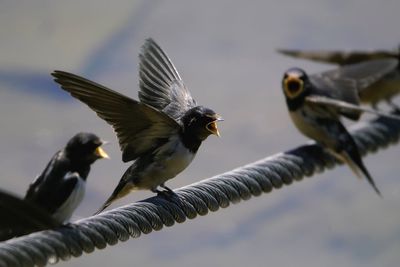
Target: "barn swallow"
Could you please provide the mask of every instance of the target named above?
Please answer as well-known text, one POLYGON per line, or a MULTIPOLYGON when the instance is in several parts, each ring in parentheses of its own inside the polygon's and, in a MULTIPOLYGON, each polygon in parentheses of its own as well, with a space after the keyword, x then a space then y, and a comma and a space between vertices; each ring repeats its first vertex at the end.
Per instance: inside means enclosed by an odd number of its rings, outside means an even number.
POLYGON ((132 191, 141 190, 150 190, 156 193, 161 193, 158 187, 164 188, 168 193, 173 191, 164 185, 167 180, 172 179, 189 165, 195 156, 202 142, 211 134, 219 136, 217 122, 223 119, 211 109, 196 104, 172 62, 167 55, 153 39, 147 39, 141 50, 139 68, 139 101, 132 99, 96 83, 70 73, 56 71, 52 74, 64 90, 90 107, 101 118, 111 125, 116 133, 122 153, 122 162, 136 161, 126 170, 112 194, 97 212, 99 213, 109 206, 114 201, 123 197, 132 191))
POLYGON ((381 79, 377 80, 373 83, 359 91, 359 96, 361 103, 370 104, 376 109, 377 104, 383 100, 396 109, 400 109, 390 100, 400 92, 400 46, 398 51, 386 51, 382 50, 378 51, 316 51, 307 51, 282 49, 276 50, 280 53, 288 56, 311 60, 324 63, 332 63, 342 66, 346 66, 365 62, 365 68, 376 68, 376 62, 381 62, 382 68, 379 75, 382 75, 381 79))
MULTIPOLYGON (((357 108, 358 103, 357 86, 359 84, 357 79, 341 79, 340 71, 336 70, 314 75, 307 75, 304 70, 297 68, 292 68, 285 72, 282 82, 282 86, 290 116, 293 122, 300 132, 320 144, 336 158, 341 162, 346 163, 358 177, 365 177, 378 195, 381 195, 373 179, 363 163, 358 149, 354 140, 340 120, 341 116, 343 116, 353 120, 357 120, 362 112, 367 111, 362 108, 357 108), (326 80, 324 77, 330 77, 326 80)), ((369 73, 364 73, 366 78, 369 73)))
POLYGON ((70 139, 66 146, 54 155, 44 170, 30 185, 25 196, 24 200, 33 204, 41 208, 50 214, 52 218, 61 223, 68 221, 82 200, 85 192, 85 188, 86 180, 90 171, 90 165, 100 158, 109 158, 105 151, 100 146, 105 143, 97 136, 91 133, 79 133, 70 139))

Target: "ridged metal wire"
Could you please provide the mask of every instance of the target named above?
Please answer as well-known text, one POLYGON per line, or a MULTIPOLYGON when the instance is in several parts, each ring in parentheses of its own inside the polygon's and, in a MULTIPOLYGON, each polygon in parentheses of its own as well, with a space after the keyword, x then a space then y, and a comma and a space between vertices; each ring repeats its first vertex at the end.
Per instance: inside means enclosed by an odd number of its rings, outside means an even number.
MULTIPOLYGON (((97 216, 87 218, 57 229, 39 232, 0 243, 0 266, 42 266, 46 264, 81 256, 84 252, 89 253, 95 250, 104 248, 108 245, 113 245, 120 241, 125 241, 132 237, 137 239, 142 233, 147 234, 155 230, 159 230, 166 226, 172 226, 175 222, 182 223, 188 218, 193 219, 198 215, 205 215, 210 211, 216 211, 220 208, 226 208, 232 203, 236 203, 264 193, 268 193, 285 185, 289 185, 296 181, 300 181, 306 176, 310 176, 327 168, 332 168, 337 162, 319 146, 314 144, 301 146, 286 152, 277 154, 236 169, 176 190, 176 196, 168 198, 162 195, 153 197, 122 207, 105 212, 97 216)), ((362 154, 369 152, 374 152, 379 148, 384 148, 398 141, 400 134, 400 122, 392 119, 379 118, 368 122, 358 124, 352 129, 352 133, 362 154)))

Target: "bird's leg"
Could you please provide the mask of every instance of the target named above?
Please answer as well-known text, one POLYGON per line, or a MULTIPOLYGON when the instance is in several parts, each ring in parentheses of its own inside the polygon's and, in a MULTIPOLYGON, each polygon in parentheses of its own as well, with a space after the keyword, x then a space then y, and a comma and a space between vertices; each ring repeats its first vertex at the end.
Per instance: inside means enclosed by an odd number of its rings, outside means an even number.
POLYGON ((166 190, 159 191, 161 190, 154 189, 154 191, 152 190, 153 192, 157 192, 158 195, 163 196, 167 199, 170 199, 176 195, 174 191, 168 187, 163 183, 164 184, 158 185, 161 187, 165 189, 166 190))
POLYGON ((152 188, 151 190, 153 193, 160 194, 161 194, 165 191, 158 190, 157 187, 156 188, 152 188))
POLYGON ((173 190, 168 187, 163 183, 159 186, 163 188, 170 193, 174 193, 173 190))

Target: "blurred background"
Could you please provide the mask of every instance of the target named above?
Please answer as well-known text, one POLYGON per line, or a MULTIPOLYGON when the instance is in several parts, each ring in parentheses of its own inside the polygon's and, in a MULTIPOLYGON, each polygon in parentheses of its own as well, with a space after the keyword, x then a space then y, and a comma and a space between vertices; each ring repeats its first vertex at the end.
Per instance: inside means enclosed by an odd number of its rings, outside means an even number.
MULTIPOLYGON (((375 1, 370 0, 250 1, 207 0, 137 1, 15 1, 7 0, 0 3, 0 155, 1 187, 22 196, 30 183, 42 170, 50 158, 78 131, 91 131, 112 143, 105 147, 112 160, 97 161, 92 167, 84 201, 75 213, 74 220, 91 215, 107 198, 129 164, 122 164, 119 148, 112 129, 91 110, 58 88, 49 74, 55 69, 69 71, 96 81, 133 98, 137 98, 137 58, 140 48, 146 37, 153 37, 170 56, 196 100, 220 113, 226 119, 220 126, 221 138, 211 137, 203 144, 191 166, 167 184, 174 189, 308 142, 296 130, 289 119, 280 86, 281 75, 290 66, 299 66, 312 73, 333 67, 287 58, 274 52, 278 48, 319 49, 395 49, 399 44, 399 0, 375 1)), ((399 147, 392 147, 364 159, 383 195, 383 199, 378 198, 366 181, 358 181, 347 167, 340 167, 275 192, 234 205, 203 217, 135 239, 62 263, 57 266, 262 266, 398 266, 400 259, 400 216, 399 147)), ((151 196, 152 192, 138 192, 116 203, 114 207, 151 196)))

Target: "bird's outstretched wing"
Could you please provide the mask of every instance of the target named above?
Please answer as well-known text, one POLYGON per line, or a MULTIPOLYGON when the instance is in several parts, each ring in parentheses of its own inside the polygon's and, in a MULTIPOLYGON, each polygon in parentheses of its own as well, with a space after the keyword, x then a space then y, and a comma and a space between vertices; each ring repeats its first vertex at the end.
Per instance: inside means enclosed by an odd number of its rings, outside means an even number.
POLYGON ((316 78, 320 77, 333 82, 337 80, 349 80, 353 81, 356 88, 358 92, 359 92, 368 87, 393 71, 398 67, 399 62, 395 59, 379 59, 377 60, 372 60, 346 66, 340 67, 336 69, 312 75, 312 76, 316 78))
POLYGON ((366 108, 365 107, 356 105, 339 100, 330 98, 331 97, 319 96, 314 95, 312 96, 307 96, 305 100, 308 103, 314 105, 320 105, 336 109, 341 115, 345 115, 352 112, 358 112, 362 113, 366 112, 367 113, 371 113, 380 116, 386 117, 392 119, 400 120, 400 116, 398 116, 388 113, 372 109, 366 108))
POLYGON ((399 58, 399 53, 396 51, 386 51, 382 50, 372 51, 330 51, 316 50, 312 51, 283 49, 278 49, 277 52, 288 56, 320 62, 327 63, 331 63, 341 65, 346 65, 358 63, 365 61, 378 59, 395 58, 399 58))
POLYGON ((62 88, 73 96, 89 106, 90 108, 96 112, 99 117, 103 119, 113 127, 117 135, 121 149, 123 153, 122 158, 124 162, 134 160, 140 155, 149 151, 155 147, 161 142, 166 140, 180 129, 180 125, 173 119, 166 114, 144 103, 137 101, 89 80, 73 74, 61 71, 55 71, 51 74, 55 77, 55 81, 60 84, 62 88))
POLYGON ((28 234, 32 232, 53 228, 62 225, 50 216, 50 214, 26 200, 20 198, 3 190, 0 190, 0 241, 4 241, 13 237, 28 234))
MULTIPOLYGON (((379 59, 341 67, 336 69, 310 75, 310 79, 317 89, 316 94, 326 96, 338 100, 343 101, 355 105, 360 105, 360 93, 383 78, 383 77, 396 69, 398 65, 398 61, 394 59, 379 59)), ((342 114, 351 119, 358 119, 361 114, 357 112, 348 110, 349 112, 342 114)))
POLYGON ((171 117, 177 120, 188 110, 196 106, 196 102, 192 97, 172 62, 166 54, 156 42, 152 39, 147 39, 139 56, 140 60, 139 67, 139 87, 140 85, 139 97, 140 101, 168 114, 171 117))

